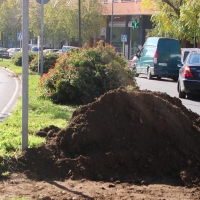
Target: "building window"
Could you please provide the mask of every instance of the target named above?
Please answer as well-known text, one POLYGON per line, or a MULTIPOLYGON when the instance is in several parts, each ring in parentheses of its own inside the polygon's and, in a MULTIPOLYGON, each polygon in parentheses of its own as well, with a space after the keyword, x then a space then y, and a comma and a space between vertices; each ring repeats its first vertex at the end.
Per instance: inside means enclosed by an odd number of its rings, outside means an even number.
POLYGON ((104 0, 104 3, 108 3, 108 0, 104 0))

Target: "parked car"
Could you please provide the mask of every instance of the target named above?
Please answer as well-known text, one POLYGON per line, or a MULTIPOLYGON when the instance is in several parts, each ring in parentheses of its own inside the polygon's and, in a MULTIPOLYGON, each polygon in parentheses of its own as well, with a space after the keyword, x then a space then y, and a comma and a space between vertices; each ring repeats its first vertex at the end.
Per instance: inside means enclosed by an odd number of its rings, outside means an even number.
POLYGON ((1 59, 5 58, 9 58, 9 52, 8 54, 7 49, 2 47, 1 49, 0 47, 0 58, 3 58, 1 59))
POLYGON ((67 51, 74 50, 78 50, 79 48, 80 47, 70 46, 65 46, 65 44, 62 48, 62 53, 66 53, 67 51))
POLYGON ((181 63, 181 50, 179 41, 177 39, 160 37, 148 37, 141 50, 136 53, 137 58, 134 62, 134 66, 136 70, 136 76, 139 76, 139 74, 146 74, 148 79, 152 79, 152 77, 157 77, 157 79, 161 79, 163 77, 167 78, 171 78, 175 81, 177 81, 178 77, 179 69, 177 65, 177 64, 181 63))
POLYGON ((181 51, 181 63, 183 64, 187 56, 190 52, 200 52, 200 49, 198 48, 182 48, 181 51))
POLYGON ((59 49, 59 50, 54 53, 61 54, 62 54, 62 49, 59 49))
POLYGON ((54 53, 58 51, 60 49, 46 49, 44 50, 43 51, 44 54, 54 53))
POLYGON ((7 50, 9 54, 9 58, 10 58, 17 53, 21 51, 21 48, 12 48, 11 50, 7 50))
POLYGON ((177 85, 178 95, 179 93, 179 98, 184 98, 189 94, 200 94, 200 52, 192 52, 190 53, 189 53, 186 59, 183 64, 178 64, 179 70, 179 75, 177 85))
POLYGON ((36 46, 32 46, 30 49, 31 53, 32 52, 38 53, 38 47, 36 46))
POLYGON ((13 50, 15 48, 11 48, 7 49, 7 52, 9 52, 13 50))

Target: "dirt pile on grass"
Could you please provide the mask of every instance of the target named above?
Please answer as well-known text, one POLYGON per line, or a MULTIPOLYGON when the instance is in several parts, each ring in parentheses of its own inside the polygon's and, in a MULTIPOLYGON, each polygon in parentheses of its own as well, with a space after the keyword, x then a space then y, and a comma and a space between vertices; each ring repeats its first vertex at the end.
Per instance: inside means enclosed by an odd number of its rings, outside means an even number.
POLYGON ((94 180, 113 181, 118 180, 125 181, 129 180, 136 181, 141 179, 150 181, 154 179, 169 177, 175 178, 186 184, 198 184, 199 180, 200 162, 200 116, 188 110, 184 107, 179 99, 171 97, 164 93, 145 91, 128 91, 122 88, 108 92, 92 103, 78 108, 73 114, 68 127, 61 130, 54 126, 48 127, 41 131, 46 132, 47 138, 46 143, 36 148, 28 149, 18 161, 26 165, 26 173, 30 175, 36 174, 41 178, 45 177, 58 178, 70 178, 74 179, 83 178, 94 180))

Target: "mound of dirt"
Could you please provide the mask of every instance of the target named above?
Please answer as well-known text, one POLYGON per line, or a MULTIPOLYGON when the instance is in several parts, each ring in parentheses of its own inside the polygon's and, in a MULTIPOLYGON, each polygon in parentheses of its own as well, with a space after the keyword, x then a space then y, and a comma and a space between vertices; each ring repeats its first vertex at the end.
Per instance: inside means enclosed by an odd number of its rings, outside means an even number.
POLYGON ((65 129, 60 130, 59 128, 52 126, 40 131, 41 135, 45 135, 47 139, 46 143, 36 148, 32 148, 24 151, 22 157, 18 161, 26 170, 27 175, 41 178, 45 177, 54 178, 68 178, 75 179, 84 178, 90 180, 94 180, 113 181, 117 180, 124 181, 135 181, 142 178, 148 182, 157 179, 167 177, 175 178, 184 184, 198 184, 200 176, 200 116, 185 108, 178 98, 173 98, 164 93, 137 90, 135 91, 128 91, 124 88, 119 88, 103 95, 94 102, 80 107, 74 112, 69 124, 65 129))

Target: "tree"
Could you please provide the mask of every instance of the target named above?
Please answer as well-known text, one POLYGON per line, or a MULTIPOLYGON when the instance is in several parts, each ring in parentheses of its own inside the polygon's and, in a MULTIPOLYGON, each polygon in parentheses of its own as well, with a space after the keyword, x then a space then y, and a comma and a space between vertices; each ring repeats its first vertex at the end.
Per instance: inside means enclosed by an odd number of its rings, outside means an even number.
POLYGON ((31 1, 29 5, 29 38, 34 39, 32 38, 37 38, 38 35, 40 35, 40 31, 41 23, 40 24, 41 16, 41 5, 35 1, 31 1))
MULTIPOLYGON (((44 32, 45 38, 51 38, 53 41, 58 43, 60 41, 67 40, 69 43, 73 41, 78 41, 78 30, 78 5, 77 1, 71 0, 72 1, 60 0, 53 0, 46 4, 45 3, 44 18, 44 32)), ((103 6, 101 1, 87 0, 81 0, 81 37, 83 44, 92 36, 96 36, 99 34, 100 30, 105 24, 105 20, 102 14, 103 10, 103 6)), ((37 30, 32 29, 35 27, 38 27, 38 22, 36 8, 32 3, 32 8, 30 12, 31 20, 31 30, 33 30, 34 36, 37 30)))
POLYGON ((67 9, 69 9, 65 6, 66 2, 67 1, 59 0, 61 1, 56 0, 52 0, 54 1, 50 1, 47 5, 46 3, 45 11, 44 16, 45 14, 44 21, 45 26, 44 33, 46 38, 51 38, 53 41, 53 43, 59 43, 66 39, 66 32, 67 30, 65 26, 65 17, 64 12, 65 14, 67 9), (63 8, 64 6, 64 10, 63 8), (63 11, 64 13, 62 13, 63 11))
POLYGON ((9 0, 2 2, 2 3, 0 7, 0 14, 1 12, 0 19, 0 28, 3 33, 3 38, 6 43, 10 42, 17 43, 17 33, 20 32, 21 32, 22 20, 22 15, 21 8, 22 6, 21 1, 13 0, 9 0))
POLYGON ((194 30, 196 30, 196 41, 200 41, 200 35, 199 37, 200 28, 198 24, 199 24, 199 20, 198 16, 200 11, 200 2, 197 0, 154 0, 152 3, 152 0, 143 0, 142 4, 142 8, 145 9, 150 9, 154 11, 154 14, 153 14, 151 19, 153 23, 154 27, 152 33, 153 35, 160 36, 164 36, 173 37, 177 38, 181 40, 185 40, 189 41, 193 44, 194 34, 194 30))
POLYGON ((196 42, 199 42, 200 40, 200 3, 198 0, 187 0, 185 4, 180 8, 181 13, 180 14, 180 20, 181 24, 184 24, 184 28, 187 33, 185 36, 186 39, 192 43, 194 43, 196 39, 196 42))
MULTIPOLYGON (((52 39, 54 43, 59 43, 66 40, 70 43, 70 42, 74 41, 78 41, 78 5, 77 0, 72 0, 68 1, 64 0, 52 0, 44 5, 44 39, 52 39)), ((0 16, 0 31, 2 31, 4 35, 4 40, 9 41, 13 41, 17 44, 17 33, 21 32, 22 22, 22 0, 7 0, 0 3, 1 7, 0 8, 1 15, 0 16)), ((105 22, 103 14, 103 6, 100 0, 81 0, 81 33, 83 44, 92 36, 97 36, 105 22)), ((41 22, 41 4, 37 3, 36 0, 30 0, 29 9, 29 38, 36 39, 39 34, 40 36, 41 22)))

